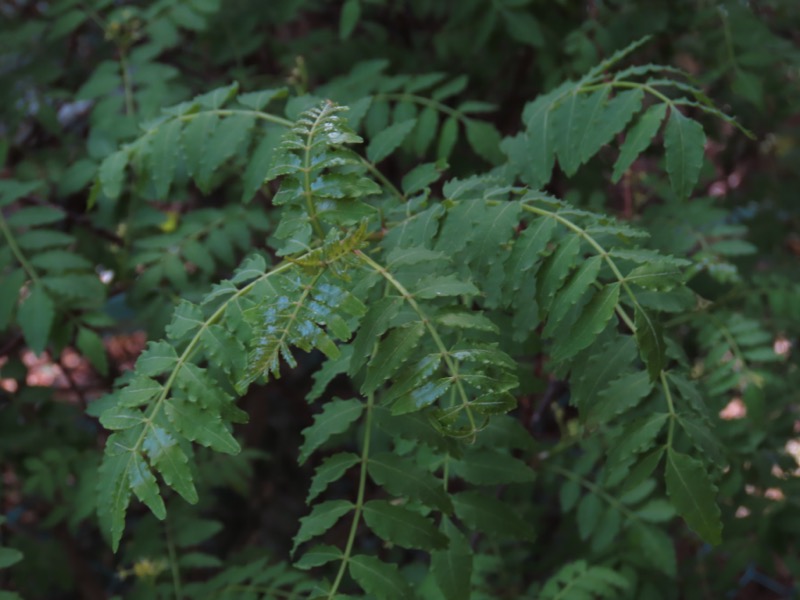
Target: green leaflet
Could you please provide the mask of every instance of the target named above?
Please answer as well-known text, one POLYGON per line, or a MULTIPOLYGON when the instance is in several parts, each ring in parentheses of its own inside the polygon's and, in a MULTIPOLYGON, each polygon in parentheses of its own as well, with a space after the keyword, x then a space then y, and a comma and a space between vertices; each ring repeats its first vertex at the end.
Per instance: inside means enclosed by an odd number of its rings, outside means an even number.
POLYGON ((349 562, 349 571, 354 580, 367 592, 379 600, 411 600, 414 596, 413 592, 405 577, 401 575, 396 566, 385 563, 374 557, 362 555, 358 555, 351 558, 349 562))
POLYGON ((309 569, 323 565, 333 561, 340 560, 343 555, 341 550, 333 546, 327 545, 319 545, 312 548, 305 552, 301 558, 294 563, 295 567, 301 569, 309 569))
POLYGON ((473 567, 473 557, 470 547, 463 535, 447 519, 443 523, 443 530, 450 536, 448 549, 431 552, 431 570, 439 589, 446 600, 469 600, 472 591, 471 578, 473 567))
POLYGON ((553 302, 553 308, 548 316, 546 327, 543 331, 543 335, 550 336, 557 325, 566 314, 572 308, 595 281, 599 273, 602 261, 601 256, 594 256, 585 261, 581 265, 574 273, 566 284, 558 293, 553 302))
POLYGON ((193 481, 192 473, 188 464, 188 458, 177 442, 176 438, 160 425, 149 425, 147 429, 142 444, 142 448, 148 456, 151 464, 160 472, 165 482, 176 491, 188 502, 193 504, 199 500, 193 481))
POLYGON ((241 449, 239 445, 220 418, 219 414, 209 410, 199 410, 186 400, 179 398, 173 398, 165 402, 165 411, 172 425, 190 441, 194 441, 217 451, 229 454, 237 454, 241 449))
POLYGON ((615 164, 611 179, 614 183, 618 182, 634 161, 649 145, 660 127, 666 112, 666 104, 657 104, 648 109, 626 135, 624 143, 621 147, 619 156, 615 164))
POLYGON ((603 503, 597 495, 590 493, 583 496, 578 505, 577 512, 577 524, 580 537, 584 540, 588 540, 595 528, 600 522, 601 513, 604 507, 603 503))
POLYGON ((494 126, 488 122, 471 119, 465 119, 466 136, 469 143, 473 150, 480 156, 495 165, 502 163, 503 156, 499 148, 501 140, 500 134, 494 126))
POLYGON ((581 239, 577 236, 569 235, 544 262, 539 272, 538 281, 537 300, 541 310, 547 312, 550 308, 556 293, 563 283, 576 261, 581 244, 581 239))
POLYGON ((452 513, 452 504, 450 499, 442 486, 442 482, 429 472, 422 470, 407 459, 387 453, 382 453, 370 457, 367 467, 370 478, 377 484, 384 487, 389 493, 399 497, 407 497, 418 501, 427 506, 435 507, 440 511, 448 514, 452 513))
POLYGON ((539 600, 565 600, 570 597, 582 600, 591 598, 598 593, 604 598, 613 598, 618 597, 620 592, 629 588, 628 580, 614 571, 606 567, 590 566, 584 561, 580 560, 563 566, 559 571, 546 582, 539 596, 539 600))
POLYGON ((649 395, 652 389, 653 385, 646 371, 641 371, 626 375, 614 380, 602 391, 594 404, 588 407, 585 416, 585 420, 588 425, 593 426, 606 422, 638 405, 641 400, 649 395))
POLYGON ((620 283, 614 283, 606 286, 596 294, 584 308, 567 337, 557 340, 552 353, 553 361, 559 361, 567 359, 590 345, 599 334, 605 329, 615 310, 619 301, 620 283))
POLYGON ((342 400, 334 399, 325 404, 321 413, 315 415, 314 424, 303 430, 304 442, 300 448, 299 463, 303 464, 316 449, 323 444, 332 436, 346 431, 362 414, 364 407, 363 402, 357 399, 342 400))
POLYGON ((300 519, 300 528, 294 538, 292 553, 294 553, 299 545, 328 531, 343 516, 353 510, 354 506, 352 503, 342 500, 332 500, 317 504, 309 515, 300 519))
POLYGON ((149 146, 147 150, 148 165, 157 197, 161 199, 167 198, 180 156, 179 142, 182 124, 179 120, 170 120, 165 124, 159 125, 149 139, 149 146))
POLYGON ((465 453, 462 459, 453 463, 453 473, 471 483, 486 485, 513 483, 530 482, 535 479, 535 472, 522 461, 507 454, 499 451, 485 448, 465 453))
POLYGON ((678 452, 670 448, 667 453, 665 476, 667 492, 673 505, 678 513, 695 532, 706 542, 716 545, 722 542, 722 526, 720 510, 715 501, 716 489, 702 464, 688 455, 678 452))
POLYGON ((679 199, 684 199, 689 197, 698 179, 704 156, 704 147, 706 139, 701 125, 695 121, 684 116, 676 107, 672 107, 664 134, 664 142, 666 154, 666 169, 669 175, 672 188, 679 199))
POLYGON ((446 547, 448 541, 446 536, 436 529, 432 521, 409 509, 380 500, 371 500, 364 505, 363 514, 365 521, 372 531, 386 541, 403 547, 427 550, 441 549, 446 547))
POLYGON ((375 136, 367 147, 367 158, 374 163, 378 163, 387 157, 399 147, 410 133, 416 124, 416 118, 412 118, 395 124, 389 127, 375 136))
MULTIPOLYGON (((128 469, 132 458, 126 453, 111 454, 107 452, 104 457, 98 473, 97 486, 97 507, 98 517, 104 534, 110 534, 111 547, 116 553, 124 528, 126 514, 130 499, 130 490, 128 476, 128 469)), ((108 440, 113 443, 113 436, 108 440)))
POLYGON ((662 530, 654 526, 642 523, 635 523, 631 531, 632 542, 641 550, 641 556, 654 568, 669 576, 675 578, 677 571, 677 560, 673 540, 662 530))
POLYGON ((125 173, 129 158, 129 153, 126 149, 122 149, 115 152, 106 157, 102 162, 98 171, 98 177, 103 189, 103 193, 111 200, 116 200, 121 194, 124 181, 125 173))
POLYGON ((31 288, 28 296, 21 304, 17 312, 17 318, 27 343, 34 352, 38 354, 42 353, 46 347, 55 316, 55 306, 49 295, 40 284, 34 284, 31 288))
POLYGON ((361 461, 360 457, 352 453, 346 452, 342 452, 326 458, 323 462, 316 470, 311 482, 306 500, 307 505, 326 489, 329 484, 340 479, 345 472, 361 461))
POLYGON ((4 277, 3 285, 0 288, 0 331, 5 330, 11 320, 13 312, 15 311, 21 289, 25 282, 26 278, 24 270, 20 269, 16 269, 4 277))
POLYGON ((367 365, 367 373, 364 383, 361 388, 362 394, 369 394, 376 390, 379 385, 392 376, 402 363, 406 361, 417 345, 425 330, 423 323, 414 323, 407 327, 394 329, 378 347, 377 351, 367 365))
POLYGON ((491 535, 530 540, 535 538, 535 532, 532 526, 521 518, 507 503, 490 496, 471 491, 455 493, 452 498, 455 509, 455 514, 469 527, 491 535))
POLYGON ((645 311, 641 306, 637 305, 635 309, 635 317, 634 321, 636 329, 635 335, 640 354, 647 367, 648 372, 652 381, 657 380, 665 366, 665 359, 666 349, 661 326, 652 315, 645 311))

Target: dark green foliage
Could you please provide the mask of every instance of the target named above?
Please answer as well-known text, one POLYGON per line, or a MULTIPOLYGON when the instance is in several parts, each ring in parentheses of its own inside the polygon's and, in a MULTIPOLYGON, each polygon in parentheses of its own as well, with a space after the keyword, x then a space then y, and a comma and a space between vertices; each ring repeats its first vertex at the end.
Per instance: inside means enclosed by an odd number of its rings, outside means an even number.
POLYGON ((606 2, 583 7, 522 1, 280 2, 159 1, 149 4, 67 1, 5 6, 0 45, 0 133, 0 233, 1 451, 10 488, 0 559, 2 598, 113 594, 134 598, 234 598, 482 600, 491 598, 660 599, 726 597, 753 569, 787 581, 797 573, 792 411, 798 399, 796 240, 794 89, 800 54, 789 40, 800 15, 792 3, 606 2), (34 354, 56 362, 67 383, 55 391, 39 387, 26 371, 34 354), (107 340, 132 331, 145 331, 148 342, 128 366, 107 340), (87 384, 66 365, 77 354, 94 370, 87 384), (43 581, 43 564, 69 564, 73 573, 43 581))

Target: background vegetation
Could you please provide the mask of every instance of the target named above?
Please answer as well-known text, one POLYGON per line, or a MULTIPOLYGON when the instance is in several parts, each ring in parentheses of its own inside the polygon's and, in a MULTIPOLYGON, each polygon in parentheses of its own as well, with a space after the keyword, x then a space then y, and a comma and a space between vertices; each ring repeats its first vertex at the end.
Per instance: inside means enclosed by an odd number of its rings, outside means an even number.
POLYGON ((797 595, 798 555, 798 332, 800 328, 800 212, 796 198, 800 155, 800 4, 792 0, 733 1, 345 0, 84 2, 0 1, 0 459, 2 463, 0 598, 502 598, 788 598, 797 595), (280 311, 281 298, 298 303, 297 320, 280 311))

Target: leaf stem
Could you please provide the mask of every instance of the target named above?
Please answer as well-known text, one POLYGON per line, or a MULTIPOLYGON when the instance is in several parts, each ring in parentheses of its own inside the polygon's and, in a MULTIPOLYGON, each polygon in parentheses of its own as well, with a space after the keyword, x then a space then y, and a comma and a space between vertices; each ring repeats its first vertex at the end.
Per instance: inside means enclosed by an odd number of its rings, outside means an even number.
POLYGON ((666 373, 662 370, 660 374, 660 379, 662 387, 664 391, 669 413, 670 421, 668 431, 667 448, 672 448, 675 424, 677 418, 677 414, 675 410, 674 403, 666 377, 666 373))
POLYGON ((369 393, 367 397, 366 413, 364 426, 365 428, 360 467, 359 484, 353 517, 350 530, 339 569, 328 595, 328 600, 334 597, 341 583, 352 553, 363 507, 366 487, 367 467, 370 449, 374 402, 374 393, 369 393))
POLYGON ((469 400, 458 373, 457 365, 452 359, 438 332, 410 292, 388 271, 360 250, 354 250, 355 254, 374 271, 380 275, 394 287, 417 314, 437 347, 458 390, 463 410, 465 410, 470 426, 470 432, 467 437, 474 437, 478 429, 473 415, 469 405, 469 400))
POLYGON ((406 202, 407 198, 375 165, 359 154, 359 158, 367 170, 387 188, 388 188, 390 192, 403 202, 406 202))
POLYGON ((301 170, 303 173, 303 191, 306 202, 306 208, 313 228, 320 240, 324 239, 325 233, 320 223, 318 218, 312 190, 311 189, 311 153, 314 143, 314 137, 320 124, 329 114, 329 110, 333 105, 329 102, 324 108, 320 110, 309 131, 306 138, 306 143, 304 147, 304 166, 301 170))
POLYGON ((123 85, 125 102, 126 116, 135 116, 135 109, 132 85, 127 55, 127 50, 124 44, 118 44, 119 60, 121 75, 123 85))
POLYGON ((17 243, 15 238, 4 216, 0 212, 0 230, 5 238, 12 253, 30 279, 36 284, 39 280, 38 275, 33 267, 28 261, 24 254, 17 243))
POLYGON ((602 498, 608 503, 628 518, 628 519, 641 522, 641 518, 632 511, 615 497, 596 484, 573 472, 562 467, 544 464, 544 468, 560 475, 583 486, 592 493, 602 498))
POLYGON ((458 120, 463 122, 466 118, 464 114, 459 111, 448 106, 438 101, 422 96, 406 93, 380 93, 373 96, 374 99, 379 100, 383 99, 387 100, 404 101, 409 101, 421 105, 431 107, 458 120))
POLYGON ((174 541, 172 535, 168 517, 164 521, 166 540, 167 546, 172 578, 174 594, 176 600, 181 600, 182 596, 181 578, 174 541))

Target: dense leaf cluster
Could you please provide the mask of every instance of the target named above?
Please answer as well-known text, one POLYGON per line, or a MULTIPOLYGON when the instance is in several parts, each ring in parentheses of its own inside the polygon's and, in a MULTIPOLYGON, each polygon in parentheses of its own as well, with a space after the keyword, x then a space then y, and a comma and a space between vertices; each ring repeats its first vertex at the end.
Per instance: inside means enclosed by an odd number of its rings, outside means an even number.
POLYGON ((0 306, 2 449, 12 487, 5 518, 10 548, 0 548, 8 597, 48 597, 56 587, 85 597, 383 599, 608 598, 659 600, 720 597, 743 582, 743 572, 788 581, 800 570, 790 533, 797 501, 790 410, 796 400, 797 360, 796 206, 774 173, 794 154, 795 133, 772 134, 793 111, 789 87, 800 61, 780 22, 800 18, 792 3, 773 2, 764 10, 729 4, 607 3, 584 12, 559 2, 550 14, 532 1, 462 2, 447 9, 426 1, 318 3, 298 0, 226 6, 214 0, 135 4, 65 1, 55 6, 9 5, 0 59, 0 89, 15 94, 0 118, 5 169, 0 180, 0 306), (285 535, 267 539, 257 520, 267 487, 288 506, 285 535), (37 387, 24 365, 36 355, 49 358, 69 382, 62 392, 37 387), (126 369, 110 350, 111 335, 143 330, 149 341, 126 369), (80 542, 91 546, 91 568, 73 551, 72 571, 44 582, 36 571, 80 542), (265 444, 258 426, 285 397, 294 408, 265 444), (67 62, 55 51, 71 41, 77 54, 97 51, 90 73, 67 62), (89 361, 95 383, 76 381, 65 359, 71 353, 89 361), (520 77, 497 80, 497 63, 515 56, 520 77), (35 39, 45 47, 26 62, 22 51, 35 39), (725 54, 707 50, 722 28, 725 54), (55 541, 36 538, 32 523, 55 541), (303 475, 302 492, 287 484, 303 475))

